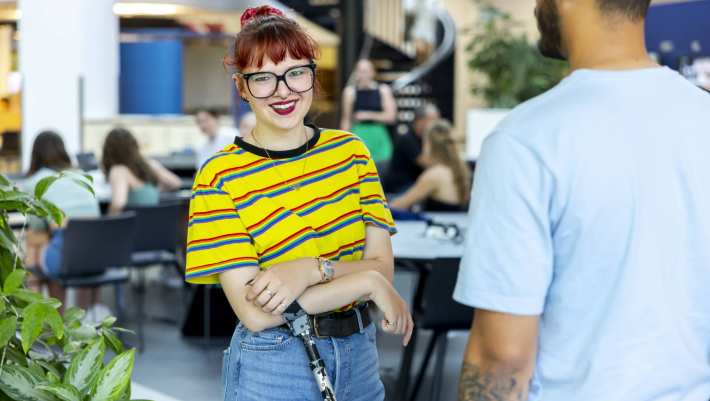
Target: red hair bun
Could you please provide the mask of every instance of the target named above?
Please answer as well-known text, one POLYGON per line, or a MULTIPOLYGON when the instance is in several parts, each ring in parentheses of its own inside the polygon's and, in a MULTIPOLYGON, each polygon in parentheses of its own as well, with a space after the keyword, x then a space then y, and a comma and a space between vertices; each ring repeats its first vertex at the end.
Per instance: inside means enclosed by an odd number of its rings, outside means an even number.
POLYGON ((241 16, 240 21, 242 27, 255 20, 256 18, 261 17, 274 16, 285 17, 282 11, 276 8, 267 5, 263 5, 265 6, 254 7, 246 9, 241 16))

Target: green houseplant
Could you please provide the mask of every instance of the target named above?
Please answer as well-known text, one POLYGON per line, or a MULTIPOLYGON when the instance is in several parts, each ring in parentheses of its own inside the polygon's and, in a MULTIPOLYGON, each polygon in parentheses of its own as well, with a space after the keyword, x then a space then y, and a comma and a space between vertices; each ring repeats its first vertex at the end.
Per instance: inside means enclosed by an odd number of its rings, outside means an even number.
POLYGON ((24 280, 27 272, 23 269, 19 243, 8 222, 8 212, 15 212, 50 219, 60 225, 63 219, 63 212, 42 197, 50 185, 62 176, 66 176, 91 191, 91 186, 85 181, 69 173, 45 178, 39 182, 33 194, 21 191, 4 176, 0 174, 0 283, 0 400, 41 401, 117 401, 130 399, 130 381, 134 360, 134 350, 125 350, 118 334, 121 329, 113 327, 116 318, 110 317, 99 323, 92 324, 82 320, 85 312, 77 308, 71 308, 60 314, 60 302, 24 288, 24 280), (106 363, 108 349, 115 355, 106 363))
POLYGON ((478 29, 471 31, 473 35, 466 49, 469 55, 468 66, 473 71, 482 73, 485 78, 484 83, 473 85, 472 92, 484 98, 490 108, 511 108, 546 91, 555 85, 566 75, 568 70, 567 63, 546 58, 542 56, 534 45, 530 43, 524 34, 516 34, 512 31, 518 23, 507 13, 482 0, 475 0, 480 10, 482 26, 478 29))

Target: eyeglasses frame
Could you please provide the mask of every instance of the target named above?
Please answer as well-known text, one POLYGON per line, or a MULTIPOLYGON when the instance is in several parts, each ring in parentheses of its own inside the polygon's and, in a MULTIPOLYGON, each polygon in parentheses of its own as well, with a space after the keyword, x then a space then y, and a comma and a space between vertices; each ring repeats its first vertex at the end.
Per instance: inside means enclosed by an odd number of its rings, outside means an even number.
POLYGON ((233 80, 239 77, 243 79, 250 94, 257 99, 265 99, 271 97, 278 91, 279 83, 283 81, 287 88, 294 93, 304 93, 314 89, 316 77, 316 62, 311 62, 308 64, 294 66, 288 69, 282 74, 279 75, 269 71, 259 71, 251 73, 247 73, 235 72, 232 76, 233 80), (250 77, 260 74, 264 74, 266 73, 275 76, 277 80, 274 90, 270 95, 262 97, 255 96, 252 92, 249 86, 248 81, 250 77), (302 91, 294 91, 289 85, 286 80, 286 75, 292 70, 298 68, 302 68, 307 67, 311 69, 313 75, 311 87, 309 89, 302 91))

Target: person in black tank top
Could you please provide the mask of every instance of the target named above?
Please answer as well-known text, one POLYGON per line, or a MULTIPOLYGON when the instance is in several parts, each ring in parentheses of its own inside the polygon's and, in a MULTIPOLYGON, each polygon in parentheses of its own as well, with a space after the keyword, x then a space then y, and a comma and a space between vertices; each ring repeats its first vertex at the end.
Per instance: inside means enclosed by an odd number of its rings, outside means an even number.
POLYGON ((375 69, 371 62, 363 59, 358 62, 355 72, 356 83, 345 88, 343 95, 343 104, 341 124, 341 129, 355 133, 362 139, 370 152, 373 159, 379 163, 387 162, 391 157, 393 148, 392 141, 386 125, 395 123, 397 109, 393 94, 388 85, 378 83, 375 79, 375 69))

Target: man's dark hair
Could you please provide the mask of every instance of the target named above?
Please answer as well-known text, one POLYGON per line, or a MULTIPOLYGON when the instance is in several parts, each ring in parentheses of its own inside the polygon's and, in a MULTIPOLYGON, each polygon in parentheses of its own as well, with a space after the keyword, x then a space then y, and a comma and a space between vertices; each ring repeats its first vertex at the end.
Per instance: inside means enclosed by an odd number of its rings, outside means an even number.
POLYGON ((598 3, 602 11, 607 13, 620 14, 632 20, 637 21, 645 18, 647 14, 651 1, 652 0, 597 0, 598 3))
POLYGON ((202 108, 198 108, 195 113, 196 114, 202 112, 206 113, 216 119, 219 119, 220 115, 220 111, 219 110, 215 108, 210 108, 204 107, 202 108))

